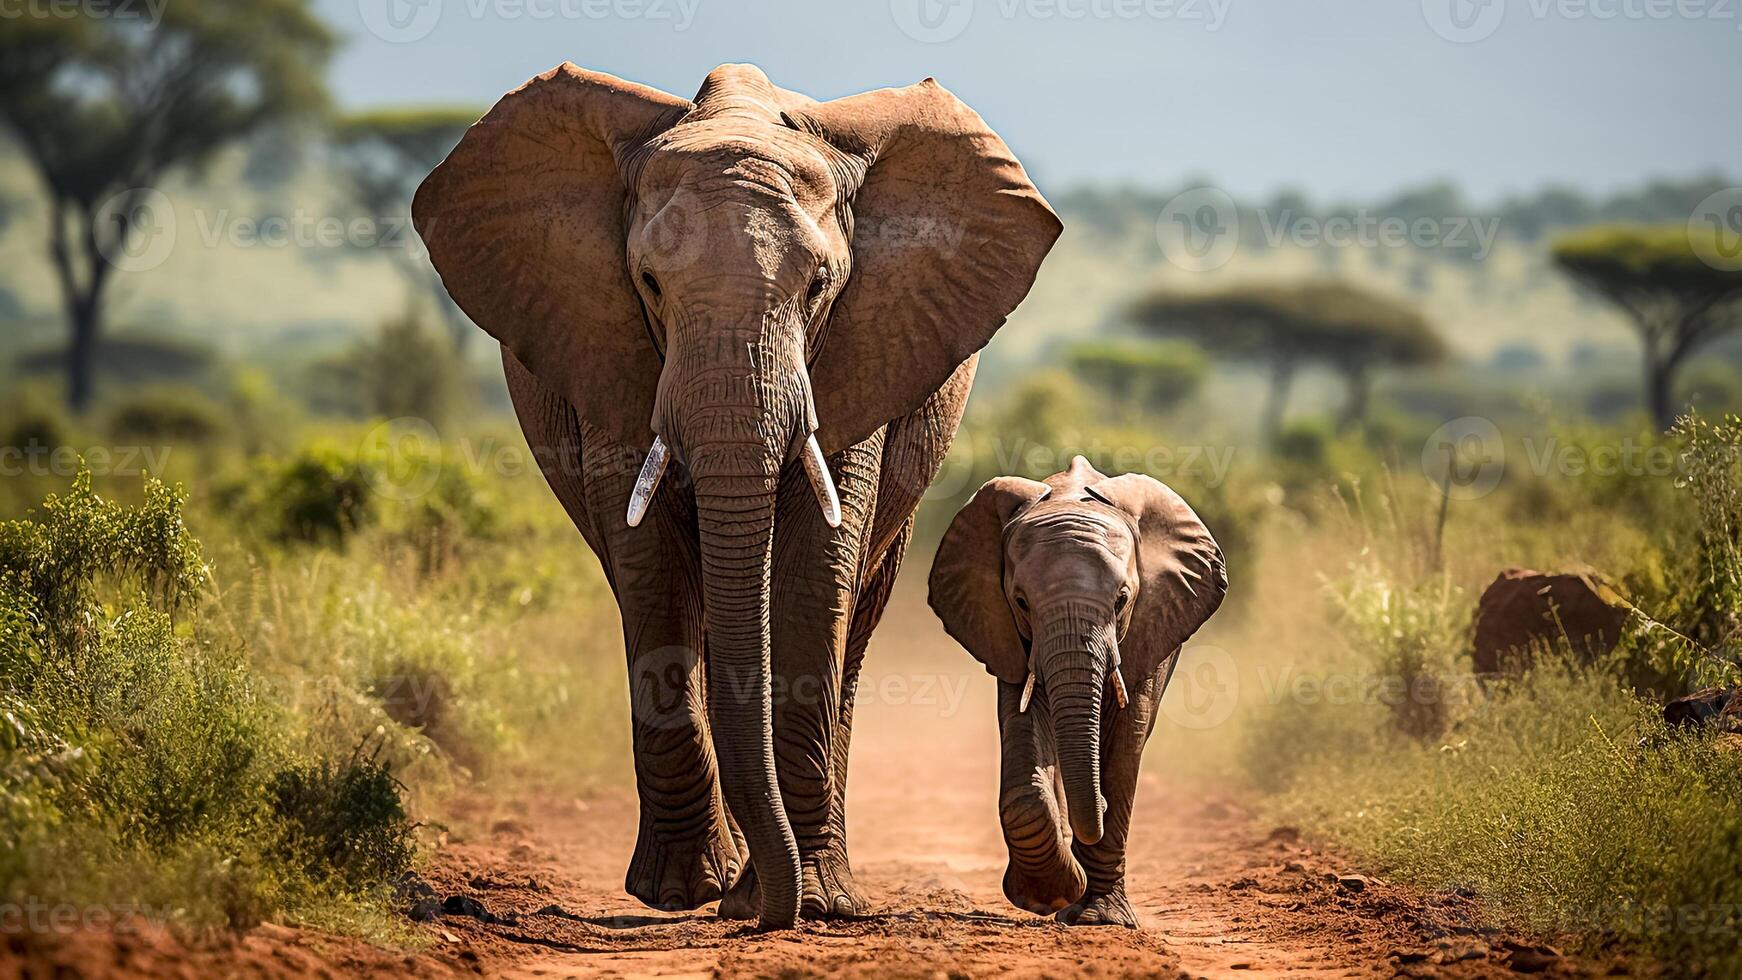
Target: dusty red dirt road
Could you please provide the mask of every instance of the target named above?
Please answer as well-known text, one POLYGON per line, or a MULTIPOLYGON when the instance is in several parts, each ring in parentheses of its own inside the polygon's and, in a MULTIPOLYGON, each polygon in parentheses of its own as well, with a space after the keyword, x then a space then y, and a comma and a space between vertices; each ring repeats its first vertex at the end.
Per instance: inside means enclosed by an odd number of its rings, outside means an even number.
POLYGON ((796 931, 761 936, 708 915, 649 913, 620 894, 621 858, 632 842, 633 804, 616 800, 562 813, 529 814, 539 827, 505 818, 486 839, 454 845, 428 877, 438 894, 475 896, 500 923, 449 915, 428 927, 440 940, 429 956, 449 966, 509 977, 671 976, 1032 977, 1229 976, 1285 972, 1294 977, 1508 975, 1516 966, 1557 976, 1575 973, 1570 964, 1471 926, 1476 909, 1461 898, 1433 900, 1371 878, 1358 893, 1334 880, 1345 864, 1302 844, 1291 828, 1265 828, 1229 802, 1184 800, 1152 787, 1153 827, 1132 867, 1132 900, 1145 920, 1142 930, 1067 928, 1009 907, 998 892, 1003 857, 971 831, 935 827, 891 853, 879 849, 879 840, 913 825, 891 810, 889 831, 864 834, 862 881, 880 911, 860 922, 808 923, 796 931))
MULTIPOLYGON (((307 931, 267 926, 221 948, 190 951, 162 937, 135 937, 116 945, 38 944, 17 961, 33 975, 449 976, 556 977, 631 976, 1215 977, 1283 972, 1292 977, 1508 975, 1516 971, 1562 976, 1586 972, 1567 959, 1480 928, 1477 907, 1459 896, 1428 896, 1375 879, 1340 884, 1337 877, 1363 871, 1285 828, 1257 820, 1234 799, 1145 779, 1137 802, 1128 889, 1144 928, 1068 928, 1009 907, 999 889, 1005 857, 995 815, 997 764, 992 682, 958 650, 939 655, 930 622, 880 633, 861 692, 850 786, 850 852, 877 912, 861 921, 802 924, 798 930, 762 935, 710 913, 667 914, 645 909, 621 890, 637 820, 632 792, 620 791, 585 800, 463 800, 450 839, 422 872, 436 899, 470 906, 472 914, 446 914, 418 926, 429 943, 416 953, 392 952, 307 931)), ((1165 731, 1158 731, 1149 753, 1166 752, 1165 731)))

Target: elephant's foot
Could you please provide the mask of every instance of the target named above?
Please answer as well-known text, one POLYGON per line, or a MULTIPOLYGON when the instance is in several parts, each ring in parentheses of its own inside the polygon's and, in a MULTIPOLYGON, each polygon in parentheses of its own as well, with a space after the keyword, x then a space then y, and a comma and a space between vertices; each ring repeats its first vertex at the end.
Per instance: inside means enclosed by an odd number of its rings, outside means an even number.
MULTIPOLYGON (((801 863, 802 883, 801 916, 806 919, 824 919, 867 915, 870 910, 869 900, 854 879, 844 851, 824 850, 804 856, 801 863)), ((754 867, 747 867, 721 900, 718 914, 723 919, 754 920, 758 917, 760 898, 754 867)))
POLYGON ((1122 926, 1131 930, 1138 927, 1136 914, 1128 899, 1122 883, 1100 894, 1086 895, 1079 901, 1061 910, 1057 915, 1058 921, 1071 926, 1122 926))
POLYGON ((718 916, 723 919, 736 920, 757 920, 759 916, 760 896, 754 866, 745 861, 742 872, 721 899, 718 910, 718 916))
POLYGON ((626 876, 625 887, 629 893, 650 907, 668 911, 690 910, 721 897, 724 887, 743 863, 731 835, 713 831, 695 837, 672 840, 661 839, 650 824, 644 819, 626 876))
POLYGON ((805 856, 802 863, 803 889, 801 915, 808 919, 844 918, 867 915, 870 911, 870 902, 855 880, 844 848, 830 848, 805 856))
POLYGON ((1086 887, 1086 875, 1075 859, 1067 854, 1062 861, 1049 862, 1050 868, 1038 872, 1021 869, 1013 862, 1009 864, 1003 878, 1003 891, 1008 900, 1017 907, 1038 915, 1050 915, 1065 908, 1082 896, 1086 887))

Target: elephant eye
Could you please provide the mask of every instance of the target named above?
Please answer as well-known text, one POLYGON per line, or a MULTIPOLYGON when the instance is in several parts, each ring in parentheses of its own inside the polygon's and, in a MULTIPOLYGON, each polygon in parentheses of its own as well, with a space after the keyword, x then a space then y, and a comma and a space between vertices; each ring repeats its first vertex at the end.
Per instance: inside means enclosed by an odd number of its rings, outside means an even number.
POLYGON ((657 299, 662 295, 662 290, 656 278, 649 272, 644 271, 641 275, 641 280, 651 295, 657 299))
POLYGON ((1016 597, 1015 601, 1018 608, 1025 613, 1028 612, 1028 606, 1024 597, 1020 595, 1016 597))
POLYGON ((808 290, 806 300, 807 306, 814 307, 818 303, 828 284, 828 270, 826 266, 819 269, 808 290))
POLYGON ((1129 602, 1131 593, 1128 587, 1122 588, 1116 599, 1115 612, 1122 612, 1129 602))

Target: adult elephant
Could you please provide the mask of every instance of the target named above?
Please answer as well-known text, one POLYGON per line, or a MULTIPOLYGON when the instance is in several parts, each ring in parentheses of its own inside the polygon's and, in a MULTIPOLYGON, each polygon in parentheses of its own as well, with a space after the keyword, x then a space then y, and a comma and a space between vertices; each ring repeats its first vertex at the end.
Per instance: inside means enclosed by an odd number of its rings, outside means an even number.
POLYGON ((787 928, 801 915, 862 914, 868 907, 846 859, 843 810, 852 701, 859 662, 911 533, 912 515, 957 430, 979 351, 1026 293, 1062 225, 1004 144, 974 112, 933 81, 821 102, 776 87, 753 65, 725 65, 709 73, 693 102, 565 63, 505 96, 421 185, 413 218, 452 297, 500 345, 516 411, 554 491, 601 560, 620 604, 630 672, 641 824, 625 887, 651 906, 690 909, 724 894, 720 913, 787 928), (727 809, 749 850, 744 873, 727 809))

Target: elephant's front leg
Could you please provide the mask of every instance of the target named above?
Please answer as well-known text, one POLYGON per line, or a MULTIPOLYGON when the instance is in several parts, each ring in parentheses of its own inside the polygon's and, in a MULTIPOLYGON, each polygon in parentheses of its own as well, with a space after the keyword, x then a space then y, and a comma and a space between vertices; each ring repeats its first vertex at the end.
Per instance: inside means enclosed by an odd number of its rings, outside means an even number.
POLYGON ((1072 844, 1072 851, 1087 874, 1087 887, 1080 899, 1058 913, 1059 920, 1071 925, 1117 925, 1135 929, 1139 922, 1126 894, 1125 880, 1127 844, 1143 749, 1153 729, 1161 697, 1178 657, 1176 652, 1139 683, 1133 684, 1128 706, 1119 710, 1110 695, 1104 705, 1103 745, 1107 746, 1103 764, 1102 793, 1107 805, 1102 838, 1095 845, 1072 844))
POLYGON ((622 612, 631 696, 633 751, 641 817, 636 846, 626 875, 625 890, 651 906, 668 910, 692 909, 722 896, 743 862, 725 815, 707 721, 702 659, 704 645, 698 587, 684 570, 696 567, 693 554, 686 557, 687 535, 675 507, 661 507, 637 531, 658 539, 656 547, 614 547, 614 576, 622 612))
POLYGON ((857 686, 869 640, 886 607, 905 549, 911 538, 913 525, 910 517, 889 549, 879 558, 865 586, 860 589, 850 626, 844 660, 840 702, 832 752, 831 793, 827 838, 828 844, 819 863, 819 886, 832 897, 830 906, 837 915, 866 915, 870 909, 869 900, 853 876, 847 852, 846 803, 849 752, 857 686))
MULTIPOLYGON (((860 558, 872 509, 881 437, 875 437, 828 460, 839 492, 843 522, 833 530, 824 523, 812 487, 798 464, 787 466, 780 484, 771 579, 771 635, 773 736, 778 780, 784 806, 800 850, 803 894, 800 913, 809 918, 865 914, 869 909, 864 894, 854 881, 845 849, 844 819, 834 818, 836 780, 844 780, 844 746, 836 745, 848 692, 847 647, 858 598, 860 558)), ((753 918, 757 907, 754 873, 749 869, 721 904, 720 915, 731 918, 753 918)))
POLYGON ((692 506, 680 494, 662 494, 640 528, 627 528, 623 516, 635 477, 638 454, 609 440, 601 431, 584 423, 566 400, 539 382, 504 348, 505 377, 526 437, 551 487, 600 560, 619 603, 631 686, 633 749, 641 816, 637 844, 625 877, 625 890, 652 907, 689 910, 719 897, 741 864, 740 851, 727 823, 708 732, 698 655, 703 648, 698 555, 692 506))

